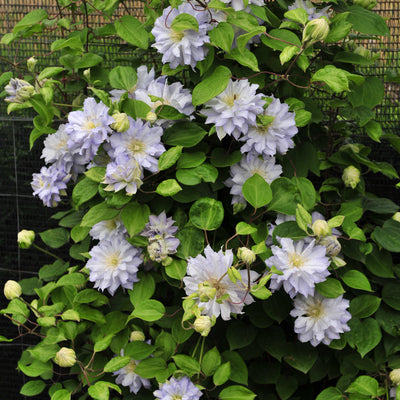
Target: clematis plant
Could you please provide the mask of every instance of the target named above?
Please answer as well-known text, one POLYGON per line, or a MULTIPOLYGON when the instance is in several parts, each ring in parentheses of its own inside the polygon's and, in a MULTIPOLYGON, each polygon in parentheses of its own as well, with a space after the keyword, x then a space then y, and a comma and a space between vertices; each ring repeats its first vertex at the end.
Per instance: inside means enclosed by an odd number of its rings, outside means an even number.
POLYGON ((9 304, 0 312, 16 326, 15 340, 32 333, 38 341, 23 351, 18 368, 31 379, 20 389, 23 396, 43 395, 53 400, 88 399, 154 399, 167 400, 338 399, 388 398, 397 382, 390 370, 398 368, 399 269, 392 255, 400 252, 399 205, 376 192, 369 181, 374 173, 398 180, 397 169, 383 160, 375 160, 369 144, 389 146, 375 108, 382 101, 383 83, 376 77, 364 75, 362 66, 374 64, 374 57, 369 51, 360 53, 361 42, 389 34, 385 21, 368 6, 352 0, 329 1, 189 0, 143 2, 144 20, 127 15, 118 18, 115 9, 123 1, 57 1, 64 11, 52 16, 42 9, 30 12, 3 41, 10 43, 53 30, 63 35, 51 44, 51 52, 59 54, 58 66, 38 67, 47 61, 35 53, 26 66, 12 64, 0 77, 10 113, 35 112, 29 144, 42 147, 42 168, 33 174, 31 185, 39 206, 59 208, 53 216, 60 226, 37 234, 33 226, 29 247, 41 250, 50 258, 46 265, 37 267, 38 279, 7 283, 5 291, 9 304), (129 48, 129 62, 111 67, 90 45, 99 38, 111 39, 122 49, 129 48), (89 14, 101 12, 106 25, 95 30, 90 25, 89 14), (76 21, 86 21, 83 28, 76 21))

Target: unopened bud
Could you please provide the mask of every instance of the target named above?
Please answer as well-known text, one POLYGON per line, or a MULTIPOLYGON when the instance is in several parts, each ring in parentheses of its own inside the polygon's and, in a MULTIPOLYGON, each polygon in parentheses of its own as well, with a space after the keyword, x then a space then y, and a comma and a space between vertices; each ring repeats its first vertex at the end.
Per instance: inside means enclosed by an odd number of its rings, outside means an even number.
POLYGON ((143 341, 145 340, 145 336, 143 332, 141 331, 132 331, 130 335, 130 340, 131 342, 136 341, 143 341))
POLYGON ((74 350, 66 347, 62 347, 56 354, 54 361, 56 364, 62 367, 72 367, 76 362, 76 355, 74 350))
POLYGON ((327 236, 323 237, 319 240, 318 241, 318 245, 323 245, 326 249, 326 256, 330 257, 334 257, 338 255, 340 253, 341 249, 341 245, 336 236, 330 235, 332 236, 327 236))
POLYGON ((208 316, 198 316, 194 322, 193 326, 196 332, 200 333, 202 337, 203 336, 208 336, 209 333, 211 329, 215 322, 213 323, 212 319, 208 316))
POLYGON ((331 234, 331 229, 328 225, 328 223, 324 220, 318 219, 312 224, 312 228, 313 232, 316 236, 321 237, 327 236, 331 234))
POLYGON ((128 117, 126 113, 122 113, 116 112, 112 115, 115 121, 112 125, 111 123, 111 128, 118 132, 124 132, 130 127, 130 123, 128 117))
POLYGON ((350 187, 354 190, 360 181, 360 170, 355 167, 351 165, 350 167, 345 168, 342 175, 342 179, 346 187, 350 187))
POLYGON ((392 219, 400 223, 400 212, 395 212, 397 213, 393 214, 392 219))
POLYGON ((33 243, 35 238, 35 232, 31 230, 22 230, 18 233, 17 238, 18 244, 21 249, 26 249, 30 247, 33 243))
POLYGON ((390 372, 389 376, 394 385, 398 386, 399 384, 400 386, 400 368, 396 369, 395 369, 390 372))
POLYGON ((30 57, 27 61, 27 67, 30 72, 34 72, 35 67, 37 63, 37 59, 33 58, 35 57, 30 57))
POLYGON ((154 123, 157 119, 157 114, 154 114, 156 113, 149 111, 151 112, 148 112, 146 116, 146 120, 150 122, 150 123, 154 123))
POLYGON ((161 237, 161 235, 156 235, 155 237, 150 239, 151 241, 147 248, 148 253, 149 253, 150 260, 155 261, 160 263, 167 259, 168 255, 168 249, 164 238, 161 237))
POLYGON ((303 32, 303 36, 302 43, 305 44, 310 45, 317 42, 322 41, 326 38, 329 32, 329 23, 326 17, 322 17, 320 18, 314 19, 308 22, 303 32))
POLYGON ((356 54, 368 59, 371 57, 371 53, 370 50, 369 50, 363 46, 359 45, 361 46, 356 47, 353 52, 356 54))
POLYGON ((89 67, 87 70, 86 68, 83 72, 83 76, 89 81, 90 81, 91 73, 91 71, 89 67))
POLYGON ((13 280, 9 280, 5 283, 4 288, 4 293, 5 297, 9 300, 20 297, 22 293, 22 291, 21 287, 19 283, 13 280))
POLYGON ((9 83, 9 84, 5 86, 5 90, 9 96, 5 98, 5 101, 12 103, 22 103, 29 99, 34 92, 35 92, 35 88, 27 81, 16 78, 12 78, 9 83))
POLYGON ((251 265, 256 259, 256 254, 250 249, 246 247, 241 247, 238 249, 237 256, 238 258, 243 261, 248 265, 251 265))
POLYGON ((376 6, 377 4, 377 0, 353 0, 353 4, 360 6, 368 10, 370 10, 376 6))
POLYGON ((210 283, 207 281, 203 281, 205 282, 201 282, 198 286, 198 291, 197 291, 199 298, 200 302, 207 302, 215 297, 216 293, 216 288, 212 287, 210 283))

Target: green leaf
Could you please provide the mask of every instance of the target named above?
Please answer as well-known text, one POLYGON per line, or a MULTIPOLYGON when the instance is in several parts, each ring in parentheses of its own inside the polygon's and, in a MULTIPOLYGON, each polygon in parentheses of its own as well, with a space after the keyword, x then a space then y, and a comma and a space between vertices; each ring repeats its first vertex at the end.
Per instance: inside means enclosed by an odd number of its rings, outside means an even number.
POLYGON ((62 390, 58 390, 52 394, 51 399, 52 400, 70 400, 71 398, 71 394, 68 390, 64 389, 60 389, 62 390))
POLYGON ((289 221, 282 223, 275 227, 273 233, 273 238, 280 237, 288 237, 294 240, 298 240, 302 239, 308 235, 303 231, 303 230, 299 228, 297 222, 293 221, 289 221))
POLYGON ((84 69, 93 67, 103 62, 103 58, 100 56, 96 54, 92 53, 85 53, 82 57, 78 59, 78 61, 74 64, 74 68, 79 69, 84 69))
POLYGON ((113 372, 118 370, 126 366, 131 360, 131 358, 126 356, 117 356, 108 361, 104 367, 104 372, 113 372))
POLYGON ((233 41, 234 35, 234 31, 231 25, 225 22, 219 22, 214 29, 209 32, 210 43, 216 46, 229 53, 231 49, 233 41))
POLYGON ((367 107, 371 109, 382 102, 384 97, 384 88, 382 80, 376 77, 366 77, 364 83, 361 85, 353 85, 352 90, 349 92, 348 97, 353 107, 363 106, 367 107))
POLYGON ((205 354, 202 360, 201 367, 201 368, 203 372, 206 376, 212 376, 221 363, 221 356, 217 348, 215 347, 214 347, 206 353, 205 354))
POLYGON ((266 31, 266 30, 265 26, 260 26, 254 29, 253 29, 247 33, 242 34, 237 37, 237 47, 241 53, 242 52, 245 51, 245 47, 249 41, 251 39, 255 36, 259 35, 264 32, 266 31))
POLYGON ((218 170, 213 166, 209 164, 203 164, 194 168, 190 168, 180 169, 177 170, 176 175, 177 179, 183 184, 191 186, 199 184, 201 181, 214 183, 218 176, 218 170))
POLYGON ((163 140, 164 144, 171 146, 193 147, 199 143, 207 133, 205 130, 195 123, 187 121, 182 122, 177 122, 171 127, 166 130, 163 135, 163 140))
POLYGON ((187 355, 183 354, 179 354, 172 357, 174 360, 179 369, 180 369, 184 370, 187 374, 187 375, 191 376, 199 372, 200 370, 200 365, 198 361, 191 357, 187 355))
POLYGON ((346 337, 348 342, 352 347, 356 347, 359 354, 363 357, 380 343, 382 336, 378 322, 374 318, 369 318, 362 321, 356 318, 354 318, 349 321, 350 332, 346 332, 346 337))
POLYGON ((227 67, 223 66, 218 66, 209 76, 196 85, 193 90, 192 97, 192 102, 195 107, 198 105, 203 104, 220 94, 226 88, 231 77, 231 71, 227 67))
POLYGON ((167 179, 159 184, 156 189, 156 193, 164 197, 173 196, 180 192, 183 189, 175 179, 167 179))
POLYGON ((230 53, 225 55, 225 58, 235 60, 240 64, 251 69, 256 72, 260 71, 258 65, 258 61, 255 55, 249 50, 245 48, 241 51, 240 52, 239 48, 235 47, 230 53))
POLYGON ((121 390, 118 385, 109 382, 103 381, 97 381, 96 383, 88 388, 88 393, 93 399, 98 400, 108 400, 109 398, 109 390, 110 388, 115 390, 119 393, 121 394, 121 390))
POLYGON ((145 359, 151 355, 154 351, 156 347, 155 345, 151 345, 143 341, 134 341, 129 343, 125 346, 124 353, 125 355, 130 357, 133 359, 137 360, 141 360, 145 359))
POLYGON ((96 341, 94 345, 94 351, 96 352, 100 352, 105 350, 109 347, 114 336, 114 334, 110 334, 101 339, 96 341))
POLYGON ((119 212, 120 211, 110 207, 104 202, 101 203, 96 205, 90 208, 88 212, 83 216, 81 224, 82 227, 91 227, 97 223, 104 220, 108 220, 113 219, 118 216, 119 212))
POLYGON ((140 118, 145 119, 147 118, 147 114, 151 111, 151 107, 143 101, 131 99, 132 98, 128 98, 122 101, 122 111, 129 115, 130 116, 134 119, 136 119, 140 118))
POLYGON ((47 18, 48 18, 48 15, 46 11, 42 9, 35 9, 27 14, 14 26, 13 30, 13 34, 16 34, 21 31, 28 27, 30 27, 36 24, 37 24, 47 18))
POLYGON ((400 223, 391 219, 386 221, 382 227, 376 227, 371 236, 374 241, 385 249, 391 252, 400 252, 400 223))
POLYGON ((350 13, 348 17, 348 21, 353 24, 353 29, 359 32, 372 35, 385 36, 389 36, 390 32, 385 20, 379 15, 376 12, 370 11, 360 6, 352 5, 346 8, 350 13))
POLYGON ((308 22, 308 15, 306 10, 300 7, 299 8, 293 9, 286 12, 285 11, 284 17, 286 18, 304 25, 308 22))
POLYGON ((133 90, 137 81, 137 76, 136 72, 132 67, 126 66, 117 66, 110 71, 109 75, 109 79, 110 85, 114 88, 119 89, 123 89, 129 92, 133 90))
POLYGON ((222 223, 224 216, 224 209, 221 202, 211 198, 205 197, 198 200, 190 207, 189 214, 190 220, 194 226, 200 229, 212 231, 217 229, 222 223))
POLYGON ((40 95, 33 95, 29 100, 29 101, 35 110, 39 115, 40 116, 40 120, 43 124, 44 125, 50 125, 53 119, 54 114, 53 107, 50 106, 46 104, 42 96, 40 95))
POLYGON ((343 294, 345 292, 339 280, 338 280, 334 278, 327 278, 325 281, 318 283, 315 285, 316 289, 319 293, 325 297, 330 298, 336 298, 343 294))
POLYGON ((136 366, 135 373, 136 373, 142 377, 148 379, 154 378, 158 373, 163 372, 166 368, 166 364, 164 360, 160 358, 154 357, 153 358, 149 358, 142 361, 136 366))
MULTIPOLYGON (((51 51, 57 51, 68 47, 75 50, 83 50, 83 44, 79 37, 69 37, 71 38, 63 39, 59 39, 52 42, 51 47, 51 51)), ((54 67, 52 68, 56 68, 58 67, 54 67)))
POLYGON ((26 396, 35 396, 39 394, 43 391, 46 386, 45 382, 41 380, 34 380, 28 382, 23 385, 20 391, 20 394, 26 396))
POLYGON ((166 312, 164 305, 160 302, 156 300, 150 299, 152 300, 146 300, 136 305, 134 310, 131 314, 130 318, 137 318, 141 319, 145 321, 156 321, 163 317, 166 312))
POLYGON ((318 358, 318 353, 315 348, 311 347, 308 345, 300 343, 297 343, 289 347, 288 351, 289 355, 284 357, 284 359, 289 365, 305 374, 307 374, 316 362, 318 358))
POLYGON ((64 68, 62 67, 45 67, 40 73, 37 79, 39 81, 50 78, 64 71, 64 68))
POLYGON ((180 258, 185 259, 188 257, 194 257, 201 253, 204 248, 204 233, 200 230, 194 227, 187 227, 182 229, 177 232, 176 237, 180 240, 180 244, 177 250, 176 256, 180 258))
POLYGON ((239 222, 236 226, 236 228, 235 229, 237 234, 242 235, 248 235, 257 231, 257 228, 244 222, 239 222))
POLYGON ((234 351, 225 351, 222 355, 222 361, 225 362, 229 361, 231 365, 231 372, 230 379, 235 382, 240 384, 247 385, 248 383, 248 373, 247 366, 240 354, 234 351))
POLYGON ((54 229, 50 229, 46 231, 39 233, 40 236, 44 243, 50 247, 55 249, 59 248, 65 244, 68 243, 69 239, 69 234, 68 230, 61 228, 56 228, 54 229))
POLYGON ((171 29, 177 32, 180 32, 189 29, 189 30, 193 30, 197 32, 199 31, 199 27, 197 19, 193 16, 189 14, 185 13, 179 13, 173 20, 171 25, 171 29))
POLYGON ((73 286, 79 286, 85 284, 87 280, 85 276, 85 275, 76 272, 74 273, 70 273, 63 276, 57 281, 57 285, 60 286, 72 285, 73 286))
POLYGON ((115 22, 115 28, 116 32, 121 38, 125 40, 129 43, 140 48, 144 49, 148 49, 148 34, 141 22, 132 16, 128 15, 124 15, 120 20, 115 22))
POLYGON ((269 32, 269 36, 262 35, 262 42, 267 46, 275 50, 283 51, 288 45, 289 42, 290 45, 297 46, 300 50, 301 44, 300 40, 296 34, 288 30, 282 29, 274 29, 269 32))
POLYGON ((135 306, 145 300, 150 299, 153 295, 155 291, 155 282, 153 277, 149 274, 139 273, 139 278, 140 278, 139 282, 135 282, 133 289, 128 292, 130 299, 131 303, 135 306))
POLYGON ((353 317, 358 318, 366 318, 370 316, 376 312, 381 302, 381 299, 375 296, 367 295, 362 295, 351 300, 350 305, 350 312, 353 317))
POLYGON ((253 400, 256 396, 254 393, 245 387, 238 385, 232 385, 234 386, 229 386, 222 390, 219 394, 219 399, 224 400, 253 400))
POLYGON ((65 263, 61 260, 57 260, 52 264, 47 264, 42 267, 39 271, 39 278, 45 281, 50 281, 55 279, 64 274, 67 270, 69 266, 69 263, 65 263))
POLYGON ((230 350, 234 350, 245 347, 251 344, 255 340, 257 333, 256 329, 251 325, 248 324, 241 321, 233 321, 228 327, 226 333, 226 337, 229 344, 230 350))
POLYGON ((148 205, 144 204, 142 205, 136 202, 133 202, 126 205, 121 212, 121 219, 130 236, 133 236, 139 233, 144 229, 145 225, 148 221, 150 213, 150 209, 149 209, 148 205))
POLYGON ((335 387, 329 387, 325 389, 317 396, 318 397, 314 400, 343 400, 343 395, 341 391, 335 387))
POLYGON ((231 368, 229 360, 228 362, 222 364, 218 366, 213 376, 213 382, 215 386, 218 386, 223 384, 228 380, 231 373, 231 368))
POLYGON ((256 173, 251 177, 246 180, 243 185, 242 191, 245 198, 254 208, 258 208, 262 207, 266 205, 271 201, 272 197, 272 193, 271 189, 269 185, 260 175, 256 173))
POLYGON ((383 132, 382 127, 380 123, 373 120, 370 120, 364 127, 366 132, 371 139, 377 142, 380 142, 380 139, 383 134, 383 132))
POLYGON ((76 204, 76 206, 79 206, 92 198, 97 194, 98 190, 98 183, 88 178, 84 178, 77 183, 74 187, 72 194, 72 199, 76 204))
POLYGON ((400 298, 399 293, 400 287, 400 283, 396 282, 390 282, 386 284, 385 284, 382 291, 382 298, 384 302, 394 309, 400 311, 400 298))
POLYGON ((352 288, 357 289, 368 291, 372 291, 370 283, 365 275, 359 271, 355 270, 350 270, 345 273, 342 278, 343 282, 348 286, 352 288))
POLYGON ((211 159, 210 160, 211 164, 218 168, 230 166, 237 163, 241 160, 242 156, 242 153, 238 150, 231 153, 226 153, 228 152, 224 149, 220 148, 216 148, 212 151, 211 155, 211 159))
POLYGON ((337 42, 343 39, 347 36, 350 31, 352 27, 352 23, 348 22, 347 20, 349 13, 347 12, 337 13, 333 18, 330 18, 330 28, 327 36, 324 40, 325 43, 332 43, 337 42))
POLYGON ((391 200, 386 198, 377 198, 364 196, 361 203, 364 210, 368 210, 380 214, 392 214, 398 211, 400 207, 395 203, 391 200))
POLYGON ((374 397, 378 396, 378 391, 379 385, 377 380, 369 376, 364 375, 356 378, 356 380, 350 384, 350 385, 346 390, 346 392, 351 393, 355 393, 368 396, 372 396, 374 397))
POLYGON ((192 153, 182 153, 178 161, 177 166, 179 168, 193 168, 198 166, 202 164, 206 159, 206 155, 202 152, 196 152, 192 153))
POLYGON ((161 155, 158 161, 158 166, 160 171, 164 170, 169 168, 176 163, 176 161, 180 158, 182 151, 182 146, 177 146, 171 148, 165 152, 161 155))
POLYGON ((92 180, 93 181, 99 183, 103 181, 105 176, 106 170, 106 168, 104 167, 93 167, 88 170, 84 172, 85 176, 92 180))
POLYGON ((275 179, 271 184, 271 187, 273 195, 272 201, 270 203, 268 208, 275 211, 283 213, 289 215, 295 215, 297 204, 301 202, 298 196, 297 191, 297 187, 290 179, 283 177, 275 179))
POLYGON ((314 73, 311 79, 312 82, 323 82, 327 84, 335 93, 340 93, 344 91, 349 91, 349 86, 348 79, 347 75, 345 71, 336 67, 332 65, 328 65, 321 69, 320 69, 314 73))
POLYGON ((184 260, 178 260, 174 259, 169 265, 165 266, 165 271, 168 276, 174 279, 181 280, 185 277, 187 268, 187 262, 184 260))
POLYGON ((333 61, 347 63, 355 65, 367 66, 373 64, 373 61, 358 54, 350 52, 344 51, 336 54, 333 61))

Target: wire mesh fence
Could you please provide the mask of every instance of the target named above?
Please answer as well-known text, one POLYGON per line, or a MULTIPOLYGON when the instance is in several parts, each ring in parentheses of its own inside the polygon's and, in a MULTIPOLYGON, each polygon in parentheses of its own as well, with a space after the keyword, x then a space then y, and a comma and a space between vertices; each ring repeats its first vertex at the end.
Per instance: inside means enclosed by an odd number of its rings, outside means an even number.
MULTIPOLYGON (((32 173, 39 171, 42 164, 40 159, 41 147, 39 142, 29 151, 29 134, 32 128, 32 119, 28 116, 18 118, 7 115, 5 102, 0 100, 0 199, 1 203, 0 224, 0 288, 8 278, 17 280, 36 276, 38 266, 52 261, 42 254, 33 250, 25 251, 18 248, 16 241, 17 233, 22 229, 32 229, 38 232, 50 228, 49 219, 54 210, 50 210, 42 206, 41 201, 33 197, 30 185, 32 173)), ((380 0, 375 10, 387 20, 392 36, 366 42, 365 46, 380 55, 376 65, 363 69, 366 75, 378 76, 383 80, 387 74, 400 74, 400 58, 398 50, 400 39, 400 2, 396 0, 380 0)), ((48 51, 55 36, 46 36, 26 38, 21 42, 7 46, 0 46, 0 71, 9 70, 9 61, 15 63, 25 63, 29 57, 36 56, 41 67, 56 65, 59 54, 48 51)), ((4 398, 16 399, 25 397, 19 394, 20 387, 25 383, 26 377, 15 369, 22 350, 32 342, 22 338, 17 343, 0 344, 0 383, 4 398)), ((0 35, 10 32, 15 24, 28 12, 37 8, 44 8, 50 16, 61 15, 66 11, 58 8, 54 0, 0 0, 0 35)), ((387 133, 397 135, 400 130, 400 84, 391 82, 385 82, 385 98, 383 104, 376 109, 377 117, 387 133)), ((123 62, 129 63, 133 52, 116 39, 109 38, 96 41, 92 49, 103 54, 107 66, 123 62)), ((392 183, 377 175, 368 180, 376 193, 395 199, 397 195, 392 183)), ((374 159, 392 163, 400 171, 399 155, 386 144, 374 147, 374 159)), ((128 14, 141 18, 141 1, 126 0, 117 10, 113 18, 128 14)), ((15 327, 4 318, 0 318, 0 334, 9 337, 15 336, 15 327)), ((107 21, 105 16, 98 12, 92 12, 87 23, 94 29, 107 21)), ((0 308, 6 307, 5 298, 1 295, 0 308)), ((83 20, 77 19, 77 23, 83 25, 83 20)), ((35 399, 47 398, 44 394, 35 399)))

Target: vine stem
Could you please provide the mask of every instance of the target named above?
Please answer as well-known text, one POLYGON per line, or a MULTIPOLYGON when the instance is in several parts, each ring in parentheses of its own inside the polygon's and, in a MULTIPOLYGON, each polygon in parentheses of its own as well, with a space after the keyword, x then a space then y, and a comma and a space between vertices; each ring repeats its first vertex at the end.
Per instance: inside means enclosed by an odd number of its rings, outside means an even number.
POLYGON ((59 260, 63 262, 64 262, 64 260, 55 254, 33 243, 32 246, 38 250, 59 260))

